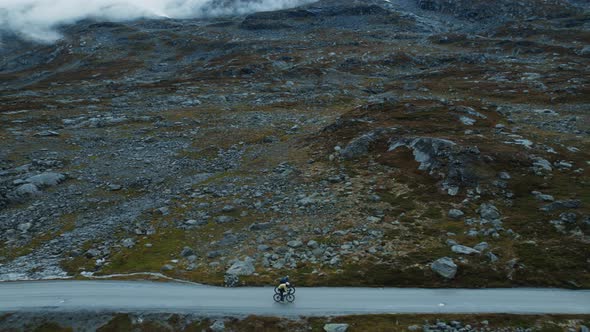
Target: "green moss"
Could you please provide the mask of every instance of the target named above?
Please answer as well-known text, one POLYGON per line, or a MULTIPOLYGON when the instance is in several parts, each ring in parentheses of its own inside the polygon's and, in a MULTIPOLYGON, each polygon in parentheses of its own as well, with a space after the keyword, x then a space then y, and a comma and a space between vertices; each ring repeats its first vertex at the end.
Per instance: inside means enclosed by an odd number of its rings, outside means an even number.
POLYGON ((106 324, 97 329, 97 332, 108 332, 129 331, 133 331, 133 325, 129 315, 125 314, 118 314, 106 324))
POLYGON ((48 322, 41 325, 37 327, 32 331, 37 332, 72 332, 74 328, 68 327, 63 327, 60 325, 56 323, 52 322, 48 322))

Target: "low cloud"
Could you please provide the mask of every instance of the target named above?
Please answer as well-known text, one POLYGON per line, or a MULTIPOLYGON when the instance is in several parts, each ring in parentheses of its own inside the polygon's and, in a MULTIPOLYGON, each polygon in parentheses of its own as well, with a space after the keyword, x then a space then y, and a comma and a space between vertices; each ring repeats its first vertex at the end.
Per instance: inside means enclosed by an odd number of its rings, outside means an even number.
POLYGON ((122 21, 146 17, 151 18, 165 17, 176 18, 191 18, 241 14, 250 12, 276 10, 293 7, 306 3, 313 2, 310 0, 0 0, 0 30, 12 32, 33 40, 43 42, 52 42, 62 37, 56 28, 60 25, 73 23, 86 18, 113 21, 122 21))

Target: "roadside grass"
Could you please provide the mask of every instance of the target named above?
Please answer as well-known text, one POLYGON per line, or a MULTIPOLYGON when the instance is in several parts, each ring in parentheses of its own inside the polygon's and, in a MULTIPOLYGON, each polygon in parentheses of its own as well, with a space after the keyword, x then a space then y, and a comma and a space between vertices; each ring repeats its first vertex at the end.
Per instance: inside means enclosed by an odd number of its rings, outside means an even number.
MULTIPOLYGON (((146 317, 139 321, 129 314, 115 314, 111 320, 102 326, 98 327, 97 332, 133 331, 142 332, 161 332, 180 331, 187 332, 208 331, 210 326, 218 319, 223 320, 226 331, 263 332, 300 331, 323 332, 325 324, 331 323, 340 324, 348 324, 348 331, 400 332, 421 329, 424 324, 434 325, 438 322, 444 322, 448 324, 455 321, 460 322, 463 327, 469 325, 473 329, 486 331, 528 329, 541 332, 562 331, 575 331, 590 324, 590 315, 525 315, 503 314, 395 314, 355 315, 327 317, 301 317, 297 319, 251 315, 246 317, 220 317, 215 319, 202 317, 187 317, 181 314, 171 314, 167 319, 146 317)), ((44 322, 39 325, 29 324, 30 330, 37 332, 69 332, 73 329, 54 322, 44 322)), ((0 317, 0 324, 4 320, 0 317)))

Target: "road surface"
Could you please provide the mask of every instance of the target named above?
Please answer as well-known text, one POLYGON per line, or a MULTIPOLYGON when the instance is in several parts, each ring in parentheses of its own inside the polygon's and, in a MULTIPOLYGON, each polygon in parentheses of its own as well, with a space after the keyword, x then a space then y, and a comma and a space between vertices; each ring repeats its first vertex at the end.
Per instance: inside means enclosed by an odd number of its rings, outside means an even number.
POLYGON ((69 281, 10 282, 0 283, 0 312, 30 311, 78 311, 87 310, 129 312, 163 312, 196 313, 207 315, 236 315, 311 316, 390 313, 504 313, 527 314, 557 313, 570 314, 590 314, 590 290, 535 289, 531 288, 499 289, 444 289, 378 288, 297 288, 295 304, 279 304, 272 301, 273 287, 224 288, 201 285, 139 281, 69 281))

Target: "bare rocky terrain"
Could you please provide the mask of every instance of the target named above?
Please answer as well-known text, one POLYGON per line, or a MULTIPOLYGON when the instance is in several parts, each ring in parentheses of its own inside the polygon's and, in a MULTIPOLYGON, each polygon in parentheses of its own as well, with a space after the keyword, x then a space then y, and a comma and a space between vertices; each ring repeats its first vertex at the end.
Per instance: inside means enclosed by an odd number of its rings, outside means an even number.
POLYGON ((229 286, 273 283, 279 275, 289 274, 296 283, 308 285, 340 285, 454 287, 539 286, 590 288, 590 16, 588 2, 559 0, 487 1, 440 0, 342 1, 323 0, 302 7, 240 16, 185 20, 140 20, 118 23, 87 20, 62 27, 64 39, 46 46, 4 33, 0 57, 0 280, 21 280, 75 277, 84 278, 144 272, 160 273, 173 278, 229 286))

